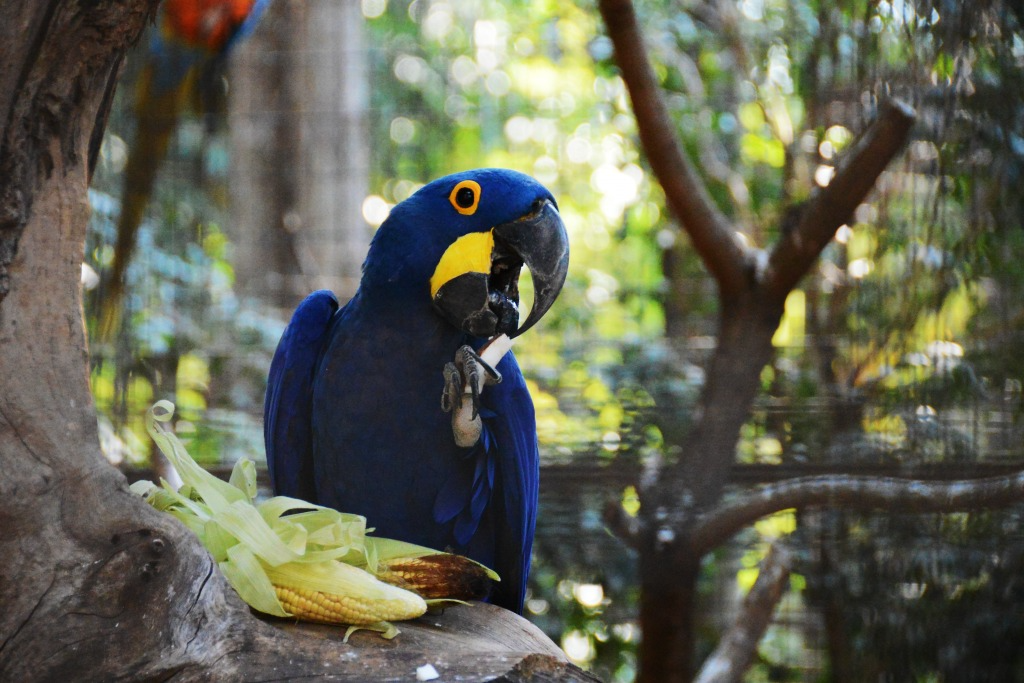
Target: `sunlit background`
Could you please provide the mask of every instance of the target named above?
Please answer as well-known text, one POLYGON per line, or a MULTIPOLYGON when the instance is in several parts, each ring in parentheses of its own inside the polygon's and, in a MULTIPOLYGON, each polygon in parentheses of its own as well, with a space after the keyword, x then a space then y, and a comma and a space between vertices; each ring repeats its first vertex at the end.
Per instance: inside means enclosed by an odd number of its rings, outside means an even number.
MULTIPOLYGON (((82 275, 91 335, 92 379, 105 453, 134 476, 167 474, 143 428, 143 412, 155 399, 170 398, 179 408, 176 429, 202 464, 225 473, 243 455, 262 463, 262 397, 271 354, 295 303, 318 286, 351 297, 368 240, 393 207, 430 179, 464 168, 501 165, 532 174, 554 192, 573 245, 569 280, 554 310, 515 347, 537 406, 542 455, 541 507, 527 614, 578 663, 613 681, 633 680, 638 629, 635 557, 602 527, 602 508, 612 500, 636 514, 635 481, 648 458, 672 455, 703 382, 702 363, 714 345, 716 292, 641 159, 630 104, 595 6, 543 0, 363 0, 361 4, 275 0, 252 36, 237 46, 216 82, 224 97, 219 109, 180 119, 142 224, 118 332, 102 338, 98 318, 114 253, 123 178, 135 129, 132 102, 146 41, 129 58, 90 195, 93 213, 82 275)), ((638 5, 650 53, 684 145, 721 208, 745 230, 738 238, 765 247, 794 220, 813 187, 828 185, 836 165, 887 94, 899 95, 920 112, 913 141, 825 252, 820 269, 790 296, 754 415, 745 428, 732 481, 736 486, 808 473, 843 471, 952 478, 1002 472, 1021 465, 1024 287, 1021 173, 1024 168, 1024 35, 1017 12, 994 5, 974 11, 952 3, 652 0, 638 5)), ((710 649, 754 579, 769 542, 787 536, 799 559, 790 586, 748 677, 752 681, 879 680, 1010 680, 1024 676, 1024 629, 1024 540, 1017 511, 931 516, 788 512, 764 520, 706 559, 701 586, 701 654, 710 649)))

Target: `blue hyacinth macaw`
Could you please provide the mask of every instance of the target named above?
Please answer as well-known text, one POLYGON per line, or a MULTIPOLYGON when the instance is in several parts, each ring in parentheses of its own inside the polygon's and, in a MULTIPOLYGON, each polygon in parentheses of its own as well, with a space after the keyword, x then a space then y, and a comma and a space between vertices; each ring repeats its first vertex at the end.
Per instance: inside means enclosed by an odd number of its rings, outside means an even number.
POLYGON ((512 352, 491 368, 477 353, 490 337, 522 334, 546 313, 563 285, 568 267, 568 239, 553 196, 529 176, 503 169, 481 169, 444 177, 428 184, 393 209, 372 240, 357 293, 343 308, 329 291, 314 292, 299 305, 281 339, 270 369, 265 406, 267 460, 275 492, 364 515, 379 535, 464 554, 496 570, 501 578, 489 600, 517 612, 522 612, 537 511, 539 468, 534 408, 524 379, 512 352), (531 313, 520 327, 518 277, 524 264, 532 272, 535 294, 531 313), (466 406, 473 431, 445 412, 466 406))

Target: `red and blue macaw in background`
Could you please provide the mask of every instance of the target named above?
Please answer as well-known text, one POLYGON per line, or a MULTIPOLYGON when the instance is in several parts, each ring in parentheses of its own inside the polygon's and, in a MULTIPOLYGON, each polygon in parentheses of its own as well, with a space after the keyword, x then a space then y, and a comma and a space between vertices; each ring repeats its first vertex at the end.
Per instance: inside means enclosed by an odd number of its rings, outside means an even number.
POLYGON ((502 334, 517 336, 535 324, 551 306, 565 281, 568 265, 568 237, 551 193, 528 176, 504 169, 482 169, 436 179, 396 206, 372 239, 358 292, 343 308, 329 291, 314 292, 299 305, 281 339, 271 366, 265 404, 265 435, 268 465, 275 492, 364 515, 379 535, 464 554, 496 570, 501 578, 490 601, 522 613, 537 511, 539 464, 534 408, 522 374, 512 352, 491 368, 477 353, 488 339, 502 334), (532 272, 535 294, 530 316, 519 326, 519 273, 524 264, 532 272), (467 441, 444 410, 469 406, 480 430, 467 441))
POLYGON ((187 108, 201 114, 216 110, 218 80, 224 62, 232 47, 251 33, 270 0, 164 0, 145 55, 145 61, 136 84, 135 113, 137 130, 124 171, 124 186, 113 261, 106 280, 100 327, 106 337, 117 328, 124 291, 124 277, 134 249, 138 230, 153 190, 155 179, 181 112, 187 108))

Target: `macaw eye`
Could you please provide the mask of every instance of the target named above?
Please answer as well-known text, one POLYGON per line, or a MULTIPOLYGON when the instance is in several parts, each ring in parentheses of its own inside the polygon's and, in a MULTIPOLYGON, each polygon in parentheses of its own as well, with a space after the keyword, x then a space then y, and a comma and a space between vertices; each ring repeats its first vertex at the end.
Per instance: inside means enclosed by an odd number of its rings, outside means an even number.
POLYGON ((481 191, 480 185, 476 182, 471 180, 466 180, 459 183, 454 187, 449 196, 449 200, 452 205, 460 214, 467 215, 471 215, 475 213, 479 203, 481 191))

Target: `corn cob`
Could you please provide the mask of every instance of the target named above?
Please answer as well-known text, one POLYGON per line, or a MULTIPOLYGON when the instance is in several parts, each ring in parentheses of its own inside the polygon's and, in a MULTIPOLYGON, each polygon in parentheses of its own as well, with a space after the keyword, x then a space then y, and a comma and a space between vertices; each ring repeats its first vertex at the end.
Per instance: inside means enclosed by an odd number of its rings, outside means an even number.
POLYGON ((410 594, 390 599, 369 599, 357 596, 345 596, 307 589, 274 585, 275 592, 284 609, 297 618, 310 621, 332 624, 365 625, 383 621, 404 620, 421 616, 426 610, 426 605, 420 597, 410 594))
POLYGON ((376 575, 380 580, 416 593, 426 599, 480 600, 486 597, 490 591, 493 581, 484 566, 459 555, 439 553, 418 557, 399 557, 380 563, 376 575))
POLYGON ((286 497, 277 497, 255 504, 255 466, 244 460, 237 462, 229 482, 221 481, 197 465, 173 432, 164 426, 173 416, 173 404, 161 400, 147 414, 147 427, 163 453, 170 459, 185 483, 177 490, 163 480, 160 488, 149 482, 138 482, 131 487, 157 509, 163 510, 183 521, 203 542, 234 589, 251 607, 266 614, 378 630, 387 639, 397 634, 397 628, 386 622, 416 618, 428 609, 424 598, 472 599, 483 596, 495 574, 476 562, 400 541, 365 537, 366 519, 286 497), (390 583, 377 578, 379 572, 392 579, 390 583), (422 591, 422 596, 404 586, 422 591))
POLYGON ((318 564, 289 564, 265 568, 276 595, 283 608, 294 617, 327 623, 362 625, 386 621, 411 619, 422 615, 428 606, 419 595, 404 589, 381 581, 362 569, 338 561, 318 564))

